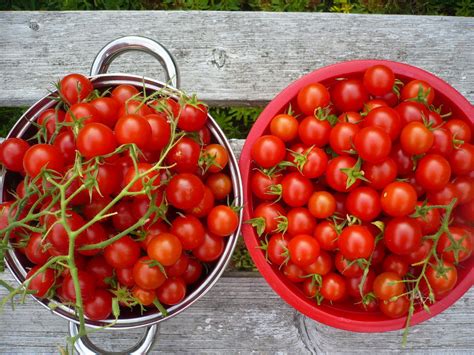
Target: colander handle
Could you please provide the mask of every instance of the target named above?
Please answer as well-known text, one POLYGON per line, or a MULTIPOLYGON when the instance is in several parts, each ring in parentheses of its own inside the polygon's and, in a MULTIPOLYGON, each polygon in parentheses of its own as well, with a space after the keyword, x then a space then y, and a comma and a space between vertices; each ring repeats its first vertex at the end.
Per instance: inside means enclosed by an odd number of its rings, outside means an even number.
POLYGON ((165 70, 166 83, 175 88, 179 88, 180 81, 178 69, 175 60, 167 49, 159 43, 154 40, 145 37, 137 36, 125 36, 112 41, 102 48, 95 58, 91 68, 90 75, 92 76, 106 73, 110 65, 114 59, 125 52, 134 51, 141 51, 149 54, 156 58, 161 64, 165 70))
MULTIPOLYGON (((147 354, 150 350, 154 342, 157 331, 157 325, 153 325, 148 327, 147 326, 145 333, 138 343, 132 347, 122 352, 109 352, 105 351, 92 343, 90 339, 86 336, 79 338, 75 343, 75 350, 81 355, 116 355, 121 354, 140 355, 147 354)), ((71 337, 76 336, 79 332, 78 325, 72 322, 69 322, 69 332, 71 337)))

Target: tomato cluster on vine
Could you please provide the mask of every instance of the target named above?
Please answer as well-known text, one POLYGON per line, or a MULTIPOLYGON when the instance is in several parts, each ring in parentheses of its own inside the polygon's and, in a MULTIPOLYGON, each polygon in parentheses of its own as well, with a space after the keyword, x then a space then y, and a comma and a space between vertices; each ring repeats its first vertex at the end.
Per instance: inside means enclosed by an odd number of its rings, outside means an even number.
POLYGON ((302 88, 281 113, 272 118, 265 133, 253 142, 250 153, 254 164, 250 174, 249 183, 253 198, 250 223, 254 226, 267 261, 289 281, 295 284, 303 295, 314 300, 316 306, 322 303, 343 303, 368 312, 381 312, 392 319, 407 316, 407 325, 416 308, 425 307, 448 294, 456 286, 458 267, 471 256, 474 230, 474 149, 471 124, 465 117, 457 117, 436 106, 436 91, 426 81, 397 78, 387 65, 375 65, 360 74, 321 83, 312 83, 302 88))
POLYGON ((3 196, 8 199, 0 207, 0 228, 3 253, 9 242, 29 270, 23 286, 11 293, 31 293, 40 298, 54 298, 66 304, 75 305, 77 313, 92 320, 104 320, 117 313, 112 304, 127 307, 157 307, 166 316, 166 311, 162 304, 169 306, 180 303, 190 291, 203 280, 224 251, 227 237, 234 233, 239 223, 237 206, 233 206, 233 185, 228 166, 229 154, 224 146, 216 142, 207 126, 208 108, 194 97, 180 96, 173 91, 141 91, 131 85, 122 85, 99 91, 88 78, 78 74, 69 74, 59 82, 56 106, 41 112, 27 138, 8 138, 0 145, 0 162, 8 170, 6 182, 11 190, 3 196))

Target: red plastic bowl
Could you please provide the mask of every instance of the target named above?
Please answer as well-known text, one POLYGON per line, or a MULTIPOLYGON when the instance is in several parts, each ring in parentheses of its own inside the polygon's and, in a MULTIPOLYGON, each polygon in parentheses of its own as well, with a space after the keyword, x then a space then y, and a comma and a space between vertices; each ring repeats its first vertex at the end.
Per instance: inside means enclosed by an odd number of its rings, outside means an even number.
MULTIPOLYGON (((288 104, 295 99, 300 89, 311 83, 320 82, 328 86, 335 82, 335 78, 359 76, 369 67, 378 64, 383 64, 391 68, 397 77, 403 81, 414 79, 426 80, 434 89, 436 93, 435 106, 443 104, 443 109, 452 111, 454 117, 460 118, 470 123, 471 128, 474 128, 474 107, 457 91, 446 82, 426 71, 406 64, 389 61, 373 60, 355 60, 336 64, 319 69, 301 78, 290 85, 273 99, 261 114, 250 132, 242 151, 239 163, 243 179, 244 195, 244 220, 248 220, 253 215, 253 199, 249 184, 250 171, 252 167, 251 148, 255 140, 265 133, 272 118, 285 110, 288 104)), ((272 288, 289 304, 299 311, 317 321, 341 329, 360 332, 383 332, 401 329, 405 327, 406 317, 395 319, 389 319, 380 312, 371 313, 356 309, 352 306, 343 304, 339 305, 331 305, 325 304, 317 306, 315 302, 307 298, 300 289, 289 281, 273 266, 266 261, 264 253, 259 247, 259 240, 253 228, 248 224, 243 224, 243 230, 244 240, 253 260, 261 273, 272 288)), ((458 268, 458 282, 454 289, 445 297, 430 306, 431 314, 421 309, 416 310, 411 321, 411 326, 420 323, 444 311, 462 296, 474 283, 473 257, 462 263, 462 267, 458 268)))

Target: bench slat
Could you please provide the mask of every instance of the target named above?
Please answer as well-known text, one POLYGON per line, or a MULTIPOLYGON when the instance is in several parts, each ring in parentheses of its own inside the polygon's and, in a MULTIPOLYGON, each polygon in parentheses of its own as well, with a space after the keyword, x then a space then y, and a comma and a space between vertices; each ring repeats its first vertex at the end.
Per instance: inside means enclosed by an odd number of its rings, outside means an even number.
MULTIPOLYGON (((421 16, 365 15, 321 13, 208 12, 112 11, 92 11, 88 12, 0 12, 0 79, 0 106, 29 105, 45 94, 51 83, 69 72, 88 73, 92 61, 96 54, 107 42, 120 36, 135 34, 157 39, 170 50, 178 62, 182 77, 182 86, 187 92, 199 94, 200 98, 211 104, 220 105, 240 104, 253 105, 267 102, 292 81, 313 70, 332 63, 352 59, 375 58, 400 61, 424 68, 449 82, 470 100, 474 102, 474 67, 472 61, 474 50, 474 18, 421 16)), ((157 63, 146 55, 129 54, 111 66, 111 70, 163 78, 157 63)))

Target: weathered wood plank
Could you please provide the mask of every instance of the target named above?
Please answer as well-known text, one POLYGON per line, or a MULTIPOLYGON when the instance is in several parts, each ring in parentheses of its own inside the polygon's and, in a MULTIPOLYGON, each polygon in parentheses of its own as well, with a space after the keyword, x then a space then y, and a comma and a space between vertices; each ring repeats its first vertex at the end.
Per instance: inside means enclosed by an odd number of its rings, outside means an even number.
MULTIPOLYGON (((234 354, 254 352, 263 353, 290 353, 294 354, 343 352, 358 353, 366 352, 369 347, 373 353, 383 353, 401 350, 401 332, 370 334, 353 333, 335 329, 313 321, 299 313, 285 303, 275 294, 261 277, 223 277, 209 293, 184 313, 161 324, 153 353, 234 354)), ((7 307, 0 319, 0 353, 22 354, 31 353, 49 353, 56 352, 57 346, 65 344, 67 324, 64 320, 49 313, 29 298, 26 304, 20 306, 13 312, 7 307)), ((429 321, 411 329, 407 350, 426 353, 472 353, 474 346, 474 337, 473 306, 474 290, 470 290, 464 297, 448 310, 429 321)), ((108 349, 126 349, 141 333, 139 329, 131 331, 105 331, 94 335, 93 339, 108 349)), ((11 276, 6 272, 5 277, 11 281, 11 276)), ((0 297, 6 293, 2 288, 0 297)))
MULTIPOLYGON (((101 47, 111 40, 121 36, 134 34, 146 36, 158 40, 170 50, 178 62, 182 77, 182 86, 186 91, 198 93, 203 100, 217 105, 238 104, 252 105, 265 103, 295 79, 322 66, 349 59, 382 58, 405 62, 424 68, 449 82, 470 100, 474 102, 474 68, 471 64, 474 53, 474 18, 371 15, 353 15, 322 13, 205 12, 163 12, 117 11, 95 12, 0 12, 0 19, 0 106, 15 106, 31 104, 44 94, 51 83, 66 73, 73 72, 88 73, 92 60, 101 47)), ((163 78, 156 62, 145 55, 130 54, 111 67, 111 70, 163 78)))

